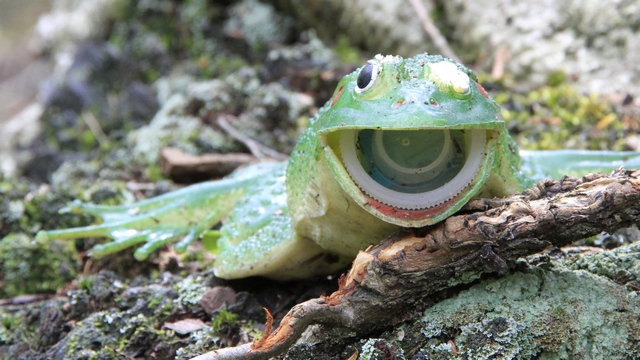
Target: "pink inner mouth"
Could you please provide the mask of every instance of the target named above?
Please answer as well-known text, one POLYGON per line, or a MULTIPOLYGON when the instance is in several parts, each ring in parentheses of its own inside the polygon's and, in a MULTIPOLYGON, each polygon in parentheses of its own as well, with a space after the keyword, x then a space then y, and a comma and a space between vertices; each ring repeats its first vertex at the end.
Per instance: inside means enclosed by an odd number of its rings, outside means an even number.
POLYGON ((392 207, 365 195, 368 200, 368 206, 374 208, 381 213, 389 217, 404 220, 422 220, 436 216, 442 213, 455 204, 462 194, 460 194, 443 203, 430 208, 413 210, 409 209, 404 209, 392 207))

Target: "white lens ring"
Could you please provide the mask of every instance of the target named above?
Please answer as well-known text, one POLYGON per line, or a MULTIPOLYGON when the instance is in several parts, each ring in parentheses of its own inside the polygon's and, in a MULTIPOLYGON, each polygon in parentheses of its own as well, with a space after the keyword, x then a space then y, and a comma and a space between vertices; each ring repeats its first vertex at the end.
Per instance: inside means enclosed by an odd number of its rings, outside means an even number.
POLYGON ((486 130, 470 130, 471 144, 465 164, 455 177, 437 189, 419 193, 405 193, 389 189, 380 184, 367 173, 360 163, 356 151, 357 130, 342 130, 340 136, 340 147, 344 164, 346 169, 356 184, 366 194, 376 200, 393 207, 412 210, 425 209, 439 205, 451 199, 462 191, 472 182, 481 166, 485 151, 486 143, 486 130))

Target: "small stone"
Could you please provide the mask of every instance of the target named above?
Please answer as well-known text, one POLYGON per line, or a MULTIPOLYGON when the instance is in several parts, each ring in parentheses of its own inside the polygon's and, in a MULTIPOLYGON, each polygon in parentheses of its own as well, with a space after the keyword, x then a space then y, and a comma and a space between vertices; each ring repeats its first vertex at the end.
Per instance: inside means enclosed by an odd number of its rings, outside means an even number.
POLYGON ((203 294, 200 304, 204 309, 208 313, 212 313, 226 304, 228 305, 232 305, 236 303, 236 293, 231 287, 218 286, 208 290, 203 294))
POLYGON ((202 320, 193 318, 189 318, 173 322, 174 323, 168 322, 164 323, 164 327, 168 329, 173 330, 180 334, 187 334, 201 329, 205 327, 205 323, 202 320))

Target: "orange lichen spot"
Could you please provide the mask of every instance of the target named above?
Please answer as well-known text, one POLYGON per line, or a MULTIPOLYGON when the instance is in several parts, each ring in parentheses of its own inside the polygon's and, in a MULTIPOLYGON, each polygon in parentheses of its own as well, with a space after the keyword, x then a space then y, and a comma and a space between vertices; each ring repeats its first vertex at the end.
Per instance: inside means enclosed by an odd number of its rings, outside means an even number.
POLYGON ((487 98, 489 97, 486 91, 480 84, 476 82, 476 86, 478 89, 486 99, 487 98))
POLYGON ((333 98, 332 97, 331 103, 331 107, 333 107, 340 97, 343 91, 344 87, 345 86, 341 86, 337 91, 333 98))

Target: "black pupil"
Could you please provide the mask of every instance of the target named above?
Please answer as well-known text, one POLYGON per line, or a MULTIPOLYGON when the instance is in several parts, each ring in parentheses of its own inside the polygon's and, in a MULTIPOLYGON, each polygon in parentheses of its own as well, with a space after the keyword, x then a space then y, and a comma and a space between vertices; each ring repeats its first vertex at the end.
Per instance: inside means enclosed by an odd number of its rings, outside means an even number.
POLYGON ((359 75, 357 80, 357 84, 358 88, 363 89, 371 82, 373 69, 373 64, 367 64, 361 71, 359 75))

